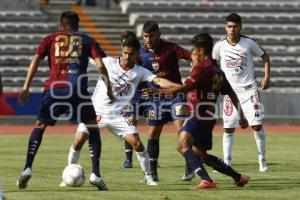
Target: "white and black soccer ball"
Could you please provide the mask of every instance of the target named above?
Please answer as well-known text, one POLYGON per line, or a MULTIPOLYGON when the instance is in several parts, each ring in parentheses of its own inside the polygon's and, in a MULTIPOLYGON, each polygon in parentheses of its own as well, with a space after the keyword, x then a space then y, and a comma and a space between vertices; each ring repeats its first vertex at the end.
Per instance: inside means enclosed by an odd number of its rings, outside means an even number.
POLYGON ((85 182, 85 178, 86 178, 84 169, 81 165, 77 164, 71 164, 67 166, 66 166, 63 172, 62 177, 63 180, 67 186, 72 187, 80 187, 85 182))

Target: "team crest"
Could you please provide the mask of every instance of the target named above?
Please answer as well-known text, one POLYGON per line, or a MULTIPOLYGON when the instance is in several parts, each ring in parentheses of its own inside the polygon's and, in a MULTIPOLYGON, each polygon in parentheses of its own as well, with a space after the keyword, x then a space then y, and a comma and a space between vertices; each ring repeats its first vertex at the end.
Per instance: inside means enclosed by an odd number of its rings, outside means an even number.
POLYGON ((233 112, 233 105, 231 99, 228 97, 223 97, 225 98, 224 102, 224 106, 223 110, 224 108, 224 112, 227 116, 231 116, 233 112))

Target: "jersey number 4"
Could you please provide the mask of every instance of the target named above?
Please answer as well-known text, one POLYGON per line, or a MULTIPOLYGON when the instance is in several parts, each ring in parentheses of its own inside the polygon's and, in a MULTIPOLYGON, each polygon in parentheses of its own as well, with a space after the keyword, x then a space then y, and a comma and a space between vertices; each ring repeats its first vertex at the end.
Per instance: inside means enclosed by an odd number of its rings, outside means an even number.
POLYGON ((70 36, 70 37, 66 35, 57 35, 55 39, 55 57, 66 57, 70 56, 73 57, 77 57, 81 55, 82 53, 82 37, 80 36, 70 36))
POLYGON ((216 94, 218 94, 223 84, 223 76, 220 74, 215 74, 213 77, 212 86, 211 91, 216 94))

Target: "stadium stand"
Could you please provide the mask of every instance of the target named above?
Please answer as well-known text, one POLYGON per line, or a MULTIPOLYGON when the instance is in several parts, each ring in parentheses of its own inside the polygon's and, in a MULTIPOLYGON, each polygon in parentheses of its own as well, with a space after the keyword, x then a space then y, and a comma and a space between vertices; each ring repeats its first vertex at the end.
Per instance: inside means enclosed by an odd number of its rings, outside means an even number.
MULTIPOLYGON (((72 9, 77 9, 72 7, 76 4, 77 0, 64 0, 62 1, 50 0, 47 5, 46 1, 41 1, 42 9, 38 9, 39 7, 33 4, 30 6, 22 5, 18 7, 1 2, 1 5, 7 5, 7 10, 0 10, 0 70, 3 76, 4 90, 11 92, 18 92, 23 83, 31 57, 34 53, 37 46, 43 37, 48 34, 57 30, 60 15, 62 11, 72 9)), ((129 25, 128 14, 122 14, 120 8, 112 8, 109 10, 104 10, 98 7, 82 7, 80 11, 86 13, 87 17, 81 17, 81 25, 80 29, 85 31, 91 27, 86 27, 86 22, 92 21, 94 29, 87 31, 96 38, 107 53, 111 55, 118 55, 120 50, 119 37, 120 32, 127 30, 135 31, 133 27, 129 25)), ((44 60, 38 70, 37 75, 33 83, 32 92, 41 92, 48 73, 47 61, 44 60)), ((92 65, 89 69, 90 74, 96 74, 96 69, 92 65)), ((92 78, 89 85, 95 85, 96 78, 92 78)))
MULTIPOLYGON (((286 91, 287 89, 292 92, 299 92, 300 80, 297 75, 300 73, 300 61, 298 51, 300 47, 300 39, 299 35, 300 31, 299 20, 300 2, 294 1, 242 1, 190 1, 181 1, 177 0, 165 1, 155 0, 150 2, 145 0, 132 0, 121 2, 122 12, 130 14, 130 24, 137 26, 137 34, 141 36, 142 25, 145 21, 150 19, 159 22, 163 38, 178 43, 187 48, 190 46, 190 38, 194 35, 200 32, 207 32, 213 35, 215 41, 224 37, 224 18, 231 12, 238 12, 243 18, 243 25, 244 23, 243 33, 252 37, 260 43, 268 52, 271 58, 272 68, 271 75, 272 75, 270 91, 279 90, 286 91)), ((259 81, 263 74, 262 68, 256 66, 256 74, 259 81)), ((261 66, 260 59, 256 57, 256 65, 261 66)), ((183 76, 186 76, 189 70, 183 69, 183 76)), ((181 64, 188 66, 186 62, 181 64)))

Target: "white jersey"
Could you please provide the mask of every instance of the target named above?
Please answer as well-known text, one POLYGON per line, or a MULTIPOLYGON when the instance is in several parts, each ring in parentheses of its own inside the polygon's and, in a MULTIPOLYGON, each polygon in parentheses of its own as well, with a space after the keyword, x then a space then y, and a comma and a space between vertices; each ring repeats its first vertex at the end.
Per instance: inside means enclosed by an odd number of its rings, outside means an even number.
POLYGON ((119 63, 119 58, 113 57, 107 57, 102 59, 108 72, 111 87, 116 100, 114 103, 110 104, 110 99, 107 95, 107 89, 103 79, 100 75, 92 97, 92 101, 97 115, 120 115, 125 107, 130 104, 130 100, 134 95, 140 82, 146 81, 151 83, 156 76, 144 67, 138 65, 134 65, 133 69, 126 70, 121 67, 119 63))
POLYGON ((220 62, 221 68, 224 72, 233 89, 238 89, 246 87, 250 85, 256 86, 256 80, 254 74, 254 65, 253 56, 260 56, 260 57, 264 54, 264 50, 252 39, 241 35, 240 39, 236 45, 232 45, 228 42, 226 38, 221 40, 216 43, 213 49, 212 57, 220 62))

